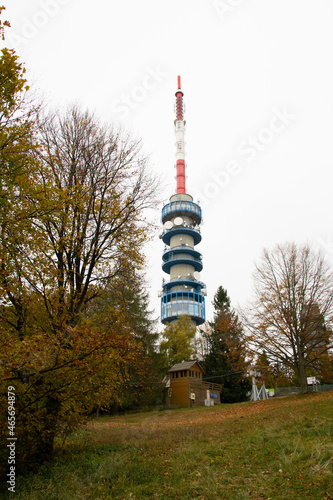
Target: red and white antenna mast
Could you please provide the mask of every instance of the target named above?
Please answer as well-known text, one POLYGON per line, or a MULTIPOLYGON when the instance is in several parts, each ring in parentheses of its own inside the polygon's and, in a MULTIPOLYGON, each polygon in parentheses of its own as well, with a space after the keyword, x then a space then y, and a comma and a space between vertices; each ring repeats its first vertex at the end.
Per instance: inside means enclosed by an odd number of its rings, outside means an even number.
POLYGON ((183 93, 181 89, 181 79, 179 75, 177 79, 178 87, 176 94, 176 117, 175 121, 176 147, 176 168, 177 172, 176 176, 177 182, 177 193, 186 193, 185 178, 186 180, 185 171, 185 149, 184 144, 185 127, 184 112, 183 97, 183 93))

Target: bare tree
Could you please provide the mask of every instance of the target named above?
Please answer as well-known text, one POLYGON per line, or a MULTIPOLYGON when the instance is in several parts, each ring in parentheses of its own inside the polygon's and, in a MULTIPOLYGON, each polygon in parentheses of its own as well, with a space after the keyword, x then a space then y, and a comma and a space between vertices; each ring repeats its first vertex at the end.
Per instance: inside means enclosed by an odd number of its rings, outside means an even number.
POLYGON ((321 254, 314 252, 308 245, 299 247, 293 243, 287 243, 283 245, 278 245, 271 251, 265 249, 260 262, 256 267, 253 277, 254 281, 254 299, 252 304, 242 316, 249 333, 252 350, 258 352, 264 350, 269 360, 279 361, 294 371, 303 392, 307 392, 307 368, 316 366, 316 362, 330 347, 333 304, 333 278, 329 266, 321 254))

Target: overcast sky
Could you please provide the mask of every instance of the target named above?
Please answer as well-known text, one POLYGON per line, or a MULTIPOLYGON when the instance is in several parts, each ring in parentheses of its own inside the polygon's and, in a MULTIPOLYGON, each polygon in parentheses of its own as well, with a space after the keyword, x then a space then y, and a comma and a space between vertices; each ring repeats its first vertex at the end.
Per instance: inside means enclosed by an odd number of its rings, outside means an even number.
MULTIPOLYGON (((181 75, 186 112, 187 191, 200 201, 203 211, 202 242, 197 248, 202 252, 204 267, 200 277, 207 285, 207 319, 212 319, 212 298, 220 284, 227 289, 233 305, 244 305, 251 295, 251 275, 264 247, 291 240, 301 243, 308 242, 321 249, 333 265, 332 190, 333 162, 333 1, 328 0, 170 0, 163 2, 156 0, 94 0, 5 0, 6 12, 2 17, 11 22, 6 45, 14 48, 27 67, 29 79, 52 106, 64 108, 74 102, 95 112, 103 121, 121 123, 136 137, 142 137, 145 151, 151 155, 152 169, 163 178, 163 197, 161 207, 175 191, 174 99, 178 75, 181 75)), ((157 235, 147 249, 152 307, 159 313, 158 291, 162 280, 161 260, 164 245, 157 235)))

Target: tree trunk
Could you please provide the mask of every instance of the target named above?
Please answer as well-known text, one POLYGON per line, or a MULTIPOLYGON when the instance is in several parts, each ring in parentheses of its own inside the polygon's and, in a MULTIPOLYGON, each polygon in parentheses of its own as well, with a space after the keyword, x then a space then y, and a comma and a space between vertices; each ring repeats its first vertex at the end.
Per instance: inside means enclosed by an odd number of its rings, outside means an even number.
POLYGON ((307 378, 305 365, 304 358, 300 357, 298 361, 296 372, 296 374, 299 384, 301 388, 302 394, 307 393, 308 391, 307 378))

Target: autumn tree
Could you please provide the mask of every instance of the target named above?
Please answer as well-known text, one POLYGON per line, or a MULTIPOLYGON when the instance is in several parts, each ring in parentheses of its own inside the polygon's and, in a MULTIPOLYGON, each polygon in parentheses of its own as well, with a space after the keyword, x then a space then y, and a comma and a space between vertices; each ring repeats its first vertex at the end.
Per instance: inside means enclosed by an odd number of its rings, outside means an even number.
POLYGON ((159 335, 156 328, 156 321, 149 307, 149 298, 143 273, 139 273, 135 270, 125 269, 124 274, 120 274, 106 285, 100 296, 91 301, 85 312, 87 324, 97 324, 101 331, 110 329, 119 331, 119 335, 124 335, 124 329, 132 345, 136 350, 136 354, 127 365, 128 376, 117 393, 107 403, 103 409, 110 411, 114 411, 118 409, 131 409, 144 405, 152 404, 161 390, 161 380, 159 369, 157 346, 159 335))
MULTIPOLYGON (((25 75, 25 68, 14 51, 5 48, 1 50, 0 63, 0 243, 0 323, 1 341, 5 342, 12 328, 22 341, 23 337, 19 332, 23 331, 27 322, 27 307, 28 303, 26 283, 20 270, 22 256, 18 250, 21 242, 25 239, 32 241, 32 220, 36 215, 43 216, 45 212, 37 210, 35 201, 38 197, 38 188, 36 184, 36 174, 38 166, 35 160, 36 139, 37 129, 35 120, 38 109, 31 96, 25 75)), ((4 40, 4 26, 9 26, 9 22, 0 23, 0 34, 4 40)), ((0 15, 5 8, 0 7, 0 15)))
POLYGON ((317 377, 320 382, 324 384, 333 384, 333 354, 330 352, 326 352, 319 359, 316 367, 313 371, 313 373, 309 373, 310 377, 312 375, 317 377))
POLYGON ((265 351, 258 354, 254 367, 255 371, 260 374, 259 378, 260 382, 264 384, 266 388, 272 388, 288 386, 292 386, 292 373, 277 360, 274 362, 270 362, 265 351))
POLYGON ((332 276, 329 266, 321 254, 312 250, 309 246, 298 246, 293 243, 287 243, 283 245, 278 245, 271 251, 264 249, 260 263, 255 267, 254 277, 254 300, 244 317, 251 342, 253 351, 264 350, 270 362, 277 360, 287 368, 293 371, 303 392, 307 392, 307 372, 311 367, 315 367, 328 350, 331 344, 331 334, 333 295, 333 285, 332 276))
MULTIPOLYGON (((10 24, 8 20, 2 21, 0 18, 0 38, 1 40, 5 40, 5 27, 10 27, 10 24)), ((2 11, 6 9, 5 8, 4 6, 0 6, 0 16, 2 15, 2 11)))
MULTIPOLYGON (((20 266, 21 257, 17 250, 17 243, 22 240, 24 234, 31 234, 31 219, 36 213, 36 209, 30 198, 35 191, 34 175, 37 168, 34 156, 36 126, 34 119, 36 111, 30 100, 24 67, 13 50, 3 48, 0 57, 0 243, 0 357, 0 400, 1 408, 6 408, 7 388, 11 383, 10 379, 18 375, 17 367, 25 365, 27 346, 20 351, 23 338, 17 333, 23 330, 27 315, 27 307, 25 284, 21 274, 17 272, 20 266)), ((8 425, 6 410, 0 413, 0 436, 1 440, 0 461, 1 471, 7 463, 5 439, 8 425)), ((3 28, 9 23, 0 23, 1 38, 5 38, 3 28)), ((1 14, 5 7, 0 7, 1 14)))
POLYGON ((87 112, 83 113, 76 107, 71 107, 64 117, 57 115, 49 116, 39 123, 40 130, 38 160, 41 166, 39 174, 44 197, 55 208, 48 218, 35 220, 35 232, 48 242, 38 253, 38 260, 50 268, 47 283, 39 274, 28 278, 45 303, 54 330, 58 329, 61 320, 73 327, 78 321, 83 307, 97 295, 100 284, 115 277, 129 263, 141 268, 143 263, 142 246, 147 237, 148 224, 142 215, 145 208, 151 207, 158 186, 148 171, 147 159, 142 156, 140 142, 131 139, 128 135, 99 124, 95 118, 87 112), (49 293, 50 288, 57 293, 49 293))
MULTIPOLYGON (((118 277, 144 268, 143 245, 149 236, 149 225, 144 216, 145 208, 153 206, 156 193, 156 183, 149 172, 147 159, 141 153, 139 143, 120 131, 102 125, 90 114, 72 106, 65 115, 37 116, 24 97, 27 85, 23 68, 14 52, 4 49, 0 62, 0 134, 1 176, 0 335, 1 357, 0 369, 1 387, 1 404, 5 405, 7 385, 15 386, 17 401, 17 431, 20 442, 17 458, 22 472, 24 468, 39 464, 52 455, 55 435, 68 433, 95 405, 105 404, 120 393, 122 385, 132 379, 136 360, 142 357, 143 343, 133 334, 133 321, 128 319, 128 311, 119 300, 112 305, 113 315, 118 314, 118 323, 99 324, 87 321, 87 310, 90 304, 104 293, 109 283, 115 284, 118 277)), ((6 436, 6 415, 1 415, 0 435, 6 436)), ((138 379, 143 373, 136 371, 138 379)))
POLYGON ((36 213, 36 205, 30 201, 37 193, 34 175, 38 166, 34 158, 34 137, 36 133, 35 115, 37 110, 29 96, 24 67, 19 61, 14 51, 5 48, 1 50, 0 63, 0 237, 1 241, 0 256, 0 295, 1 307, 5 304, 12 306, 1 309, 1 317, 18 330, 22 330, 25 320, 26 312, 25 287, 24 280, 19 270, 21 256, 18 251, 18 242, 22 241, 23 235, 31 234, 32 218, 36 213))
POLYGON ((120 270, 128 265, 143 266, 141 247, 147 236, 148 225, 142 216, 143 210, 150 205, 156 190, 156 184, 147 171, 147 160, 140 155, 140 144, 121 133, 102 126, 88 113, 83 113, 74 107, 69 110, 65 117, 54 115, 39 120, 38 148, 34 149, 33 161, 38 166, 33 171, 32 179, 20 187, 17 182, 13 182, 16 197, 11 198, 6 217, 21 213, 22 206, 29 215, 22 218, 30 223, 24 227, 15 226, 15 236, 11 224, 6 224, 10 231, 10 237, 3 236, 3 245, 8 249, 2 262, 4 276, 3 289, 13 307, 7 310, 8 323, 15 326, 21 338, 39 321, 43 328, 51 328, 55 333, 66 325, 74 326, 79 322, 81 312, 88 302, 98 295, 101 283, 115 277, 120 270), (29 324, 27 308, 31 311, 30 317, 34 316, 34 325, 29 324), (44 313, 37 315, 33 311, 33 307, 44 313), (11 280, 5 279, 10 274, 11 280))
MULTIPOLYGON (((29 184, 29 172, 32 168, 32 139, 36 129, 34 120, 37 108, 33 104, 25 76, 26 70, 13 50, 4 47, 0 53, 0 170, 0 186, 1 190, 0 195, 1 221, 3 226, 9 220, 5 215, 14 216, 9 209, 14 199, 20 196, 20 187, 24 184, 29 184)), ((4 27, 9 25, 8 21, 0 21, 0 38, 4 39, 4 27)), ((5 8, 0 6, 0 16, 5 8)), ((23 218, 21 213, 16 222, 23 218)))
POLYGON ((319 310, 316 304, 310 313, 314 318, 313 332, 309 341, 309 347, 314 346, 309 353, 309 366, 307 370, 307 375, 316 377, 320 382, 329 384, 333 382, 333 356, 331 350, 332 330, 328 328, 325 319, 319 310))
POLYGON ((174 364, 193 359, 196 355, 196 347, 195 343, 196 327, 192 322, 189 316, 185 315, 181 315, 177 321, 174 321, 166 326, 162 334, 163 339, 160 343, 160 353, 165 356, 165 368, 166 370, 173 366, 174 364))
POLYGON ((214 296, 213 303, 215 309, 213 322, 210 323, 211 331, 206 334, 205 337, 207 343, 206 354, 202 362, 202 365, 205 371, 205 378, 209 381, 218 383, 222 385, 221 402, 233 402, 245 400, 250 389, 250 384, 247 376, 248 362, 246 358, 246 349, 242 325, 241 324, 236 313, 231 307, 230 299, 225 289, 220 286, 214 296))

